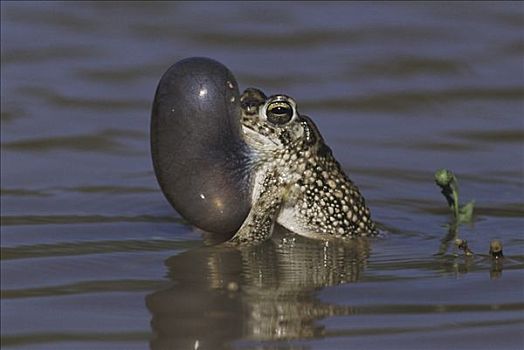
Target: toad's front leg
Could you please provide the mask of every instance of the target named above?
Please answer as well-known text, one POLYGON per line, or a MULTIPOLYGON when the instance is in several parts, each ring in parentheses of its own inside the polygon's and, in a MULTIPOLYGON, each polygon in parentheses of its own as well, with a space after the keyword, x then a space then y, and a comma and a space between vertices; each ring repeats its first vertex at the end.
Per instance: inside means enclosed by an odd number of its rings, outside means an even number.
POLYGON ((248 216, 238 231, 230 241, 232 244, 256 244, 268 239, 271 237, 274 227, 277 218, 288 190, 286 185, 280 181, 276 171, 267 173, 262 184, 260 194, 254 203, 248 216))

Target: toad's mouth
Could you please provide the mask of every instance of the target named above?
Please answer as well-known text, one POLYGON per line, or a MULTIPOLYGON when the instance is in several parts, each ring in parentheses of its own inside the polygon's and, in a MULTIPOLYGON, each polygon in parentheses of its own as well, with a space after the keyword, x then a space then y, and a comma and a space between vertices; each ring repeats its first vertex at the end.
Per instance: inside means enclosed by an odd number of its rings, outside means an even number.
POLYGON ((270 136, 271 134, 275 134, 275 130, 267 126, 261 127, 258 119, 252 118, 247 118, 243 117, 241 121, 242 132, 247 143, 256 148, 279 147, 280 145, 275 139, 270 136))

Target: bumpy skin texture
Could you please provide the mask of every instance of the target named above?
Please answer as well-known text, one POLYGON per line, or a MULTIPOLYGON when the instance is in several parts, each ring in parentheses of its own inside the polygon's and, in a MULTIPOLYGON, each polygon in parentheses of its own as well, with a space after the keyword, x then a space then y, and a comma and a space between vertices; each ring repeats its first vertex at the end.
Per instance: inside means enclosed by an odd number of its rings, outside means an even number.
POLYGON ((275 95, 268 98, 259 90, 251 88, 245 91, 240 98, 242 111, 241 122, 246 142, 252 150, 253 155, 250 166, 254 180, 254 186, 252 194, 252 208, 247 218, 232 239, 234 243, 255 243, 269 238, 276 222, 293 232, 307 237, 327 239, 333 237, 341 238, 376 234, 377 230, 364 199, 357 188, 345 174, 340 165, 334 158, 331 150, 325 143, 316 126, 309 117, 298 114, 295 100, 285 95, 275 95))

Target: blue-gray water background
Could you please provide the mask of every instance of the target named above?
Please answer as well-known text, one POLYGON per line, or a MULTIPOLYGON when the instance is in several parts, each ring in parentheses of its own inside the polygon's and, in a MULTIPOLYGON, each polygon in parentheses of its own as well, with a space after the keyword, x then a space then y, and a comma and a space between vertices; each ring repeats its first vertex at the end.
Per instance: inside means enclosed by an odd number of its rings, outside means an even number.
POLYGON ((1 2, 1 347, 7 349, 441 349, 519 349, 523 348, 524 272, 524 112, 523 101, 524 11, 522 2, 293 3, 121 2, 1 2), (295 97, 302 113, 312 116, 343 167, 360 187, 375 218, 388 233, 383 237, 342 247, 290 238, 244 252, 204 248, 202 236, 181 220, 164 199, 156 183, 151 164, 148 133, 151 104, 158 79, 173 62, 189 56, 208 56, 225 64, 236 76, 241 88, 251 86, 295 97), (436 168, 452 168, 459 178, 461 201, 477 200, 474 224, 461 226, 460 233, 477 255, 467 259, 445 240, 450 213, 432 178, 436 168), (489 241, 496 238, 504 242, 505 261, 493 263, 487 256, 489 241))

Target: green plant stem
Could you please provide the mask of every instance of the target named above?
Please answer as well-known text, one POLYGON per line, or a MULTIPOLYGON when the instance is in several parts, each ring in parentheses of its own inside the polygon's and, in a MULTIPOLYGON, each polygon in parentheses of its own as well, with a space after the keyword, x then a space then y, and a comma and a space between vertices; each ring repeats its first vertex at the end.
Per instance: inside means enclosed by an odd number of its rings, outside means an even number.
POLYGON ((459 219, 459 209, 458 190, 456 184, 455 178, 453 175, 453 180, 450 185, 452 196, 453 201, 453 205, 452 208, 455 220, 458 221, 459 219))

